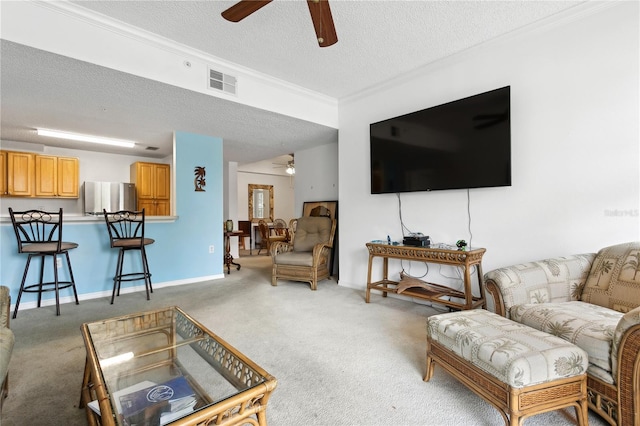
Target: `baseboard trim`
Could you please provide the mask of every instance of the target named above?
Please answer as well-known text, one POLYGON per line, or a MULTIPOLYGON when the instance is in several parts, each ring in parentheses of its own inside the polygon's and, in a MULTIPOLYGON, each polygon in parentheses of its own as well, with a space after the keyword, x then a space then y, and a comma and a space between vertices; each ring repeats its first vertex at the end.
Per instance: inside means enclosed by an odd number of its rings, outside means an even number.
MULTIPOLYGON (((153 289, 168 287, 192 284, 224 278, 224 274, 214 275, 177 280, 158 283, 153 283, 153 289)), ((81 301, 107 297, 110 298, 112 294, 112 289, 90 293, 78 294, 79 301, 81 301)), ((145 286, 143 284, 121 288, 120 294, 126 294, 145 291, 145 286)), ((37 308, 37 300, 32 301, 20 301, 20 311, 37 308)), ((60 297, 60 304, 74 303, 75 299, 72 295, 60 297)), ((41 300, 41 306, 55 306, 55 298, 41 300)), ((10 309, 13 311, 16 304, 12 304, 10 309)))

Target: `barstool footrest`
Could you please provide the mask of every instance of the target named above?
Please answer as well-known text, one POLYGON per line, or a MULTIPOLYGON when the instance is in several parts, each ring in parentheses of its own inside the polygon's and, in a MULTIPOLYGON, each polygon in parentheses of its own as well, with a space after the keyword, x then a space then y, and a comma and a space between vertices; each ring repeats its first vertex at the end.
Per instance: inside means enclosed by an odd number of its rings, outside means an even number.
POLYGON ((133 281, 150 279, 151 277, 151 273, 147 274, 143 272, 136 272, 134 273, 129 273, 114 277, 114 281, 126 282, 133 281))
MULTIPOLYGON (((46 282, 39 284, 33 284, 22 287, 22 292, 35 293, 45 292, 50 291, 56 291, 55 282, 46 282), (49 286, 53 288, 44 288, 49 286)), ((74 286, 74 283, 69 281, 58 281, 58 290, 65 289, 74 286)))

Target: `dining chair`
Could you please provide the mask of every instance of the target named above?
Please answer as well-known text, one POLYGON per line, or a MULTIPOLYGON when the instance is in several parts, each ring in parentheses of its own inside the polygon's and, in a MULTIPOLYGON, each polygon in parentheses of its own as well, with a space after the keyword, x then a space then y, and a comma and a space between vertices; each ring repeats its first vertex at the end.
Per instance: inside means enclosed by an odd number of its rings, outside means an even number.
POLYGON ((270 231, 269 226, 265 220, 259 220, 258 225, 259 230, 261 238, 260 247, 258 254, 264 249, 269 252, 272 242, 285 241, 286 237, 285 235, 271 235, 270 231))
POLYGON ((250 255, 252 255, 252 241, 253 243, 251 221, 238 221, 238 229, 244 233, 239 236, 239 249, 246 250, 246 242, 245 240, 248 236, 249 240, 249 247, 250 255))
POLYGON ((285 241, 289 241, 289 231, 285 220, 280 218, 276 218, 273 222, 273 230, 275 235, 280 236, 285 236, 285 241))

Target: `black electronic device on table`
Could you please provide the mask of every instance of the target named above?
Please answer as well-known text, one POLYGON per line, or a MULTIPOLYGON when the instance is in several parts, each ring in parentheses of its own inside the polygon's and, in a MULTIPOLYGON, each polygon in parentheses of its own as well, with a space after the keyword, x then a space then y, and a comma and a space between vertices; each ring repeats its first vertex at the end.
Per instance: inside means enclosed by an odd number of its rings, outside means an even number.
POLYGON ((426 236, 421 233, 413 233, 408 235, 403 238, 403 245, 419 247, 430 247, 431 242, 429 236, 426 236))

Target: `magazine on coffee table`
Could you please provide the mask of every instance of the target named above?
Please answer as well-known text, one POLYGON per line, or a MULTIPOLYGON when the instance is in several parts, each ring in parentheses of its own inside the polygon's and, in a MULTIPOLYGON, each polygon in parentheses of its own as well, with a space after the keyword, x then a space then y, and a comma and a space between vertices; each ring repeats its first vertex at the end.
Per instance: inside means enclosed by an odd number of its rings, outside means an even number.
POLYGON ((196 401, 195 393, 184 376, 180 376, 163 383, 151 386, 126 394, 120 396, 119 401, 121 405, 121 409, 120 413, 127 424, 131 426, 136 425, 150 425, 163 424, 161 417, 178 413, 182 416, 184 412, 192 411, 196 401))
MULTIPOLYGON (((185 378, 181 376, 160 384, 149 381, 144 381, 114 393, 114 398, 116 409, 120 414, 125 424, 129 426, 146 425, 162 426, 192 412, 196 403, 196 397, 195 393, 185 378)), ((97 401, 91 401, 88 405, 95 413, 100 414, 99 406, 97 401)))

